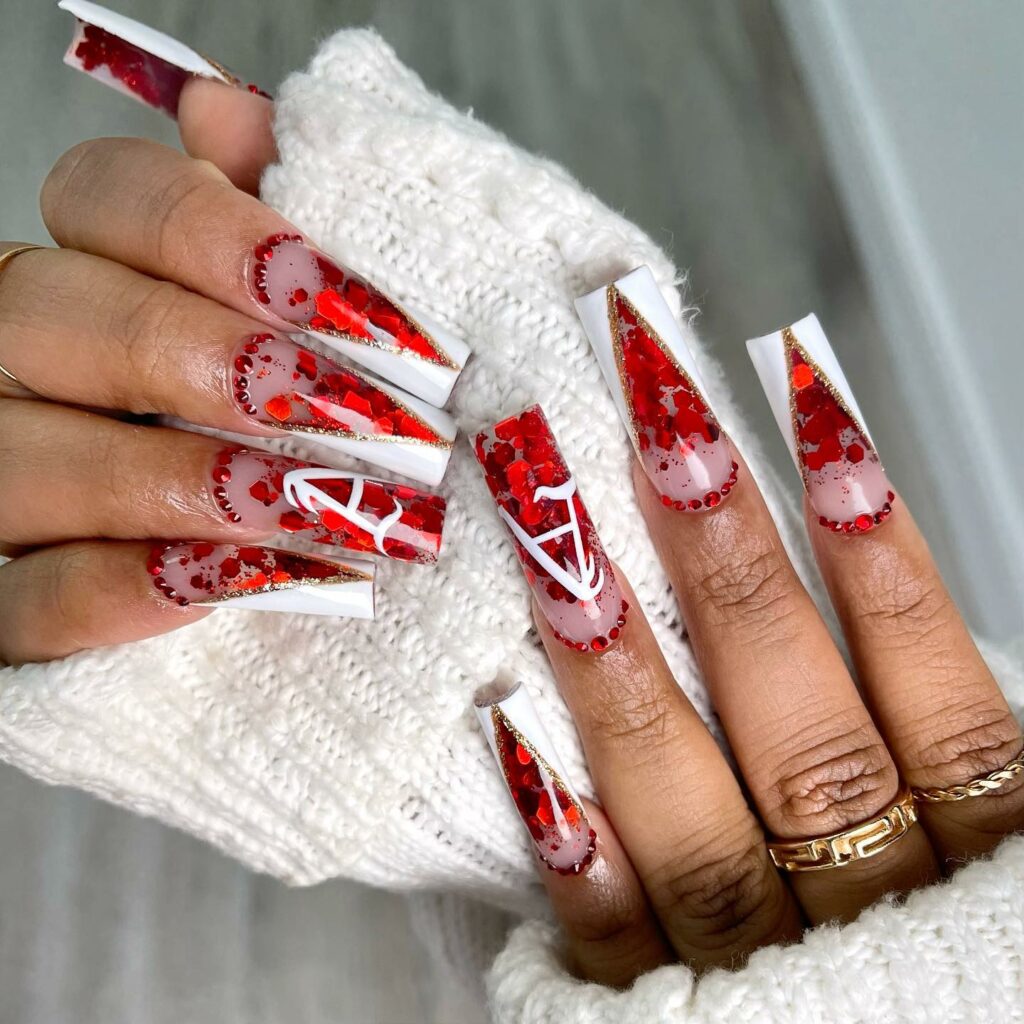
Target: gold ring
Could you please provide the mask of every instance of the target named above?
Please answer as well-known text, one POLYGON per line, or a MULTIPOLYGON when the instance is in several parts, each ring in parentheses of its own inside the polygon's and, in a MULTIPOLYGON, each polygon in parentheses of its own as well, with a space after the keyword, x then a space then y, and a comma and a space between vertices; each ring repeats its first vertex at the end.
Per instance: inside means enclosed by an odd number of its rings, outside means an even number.
POLYGON ((901 784, 896 800, 877 816, 851 828, 821 837, 795 841, 768 841, 768 851, 776 868, 790 872, 816 871, 842 867, 855 861, 872 857, 882 852, 908 833, 917 820, 917 811, 912 792, 906 784, 901 784))
POLYGON ((1000 768, 985 775, 976 777, 963 784, 951 786, 947 788, 936 787, 932 788, 914 788, 912 792, 915 799, 924 802, 955 802, 970 798, 991 795, 1024 773, 1024 749, 1019 754, 1000 768))
MULTIPOLYGON (((15 256, 26 252, 45 248, 44 246, 33 244, 26 244, 12 248, 0 255, 0 273, 5 267, 15 256)), ((14 374, 0 363, 0 372, 18 386, 24 387, 14 374)))

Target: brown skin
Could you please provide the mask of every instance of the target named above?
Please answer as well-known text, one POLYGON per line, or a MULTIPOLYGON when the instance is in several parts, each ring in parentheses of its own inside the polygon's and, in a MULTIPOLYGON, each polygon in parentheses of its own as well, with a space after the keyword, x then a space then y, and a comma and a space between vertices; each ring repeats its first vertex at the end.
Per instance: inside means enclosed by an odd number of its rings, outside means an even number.
MULTIPOLYGON (((637 600, 618 571, 632 608, 621 638, 603 654, 579 654, 558 643, 539 614, 538 630, 585 746, 601 805, 586 805, 598 838, 596 858, 580 876, 540 872, 566 933, 569 962, 581 977, 620 986, 655 966, 681 958, 698 969, 737 963, 760 945, 798 939, 804 922, 851 918, 885 892, 906 892, 1024 826, 1024 784, 1009 785, 1001 796, 921 807, 921 824, 882 855, 837 871, 782 877, 771 867, 764 844, 769 835, 802 839, 852 826, 877 815, 892 802, 901 776, 915 786, 949 786, 1001 766, 1021 749, 1021 731, 973 644, 904 505, 898 501, 888 522, 864 535, 834 536, 808 517, 808 531, 853 658, 859 689, 790 564, 752 478, 740 458, 740 477, 729 498, 714 510, 689 515, 664 508, 637 466, 636 489, 740 773, 739 779, 670 674, 637 600)), ((215 83, 196 81, 183 94, 179 124, 191 158, 144 140, 112 139, 82 143, 59 160, 42 190, 43 215, 61 250, 20 254, 0 272, 0 360, 22 383, 0 376, 0 549, 18 556, 0 569, 0 659, 39 660, 167 632, 210 613, 208 609, 182 608, 160 599, 144 569, 150 536, 194 536, 217 540, 259 540, 217 516, 209 495, 208 467, 220 443, 194 434, 124 422, 124 413, 172 413, 206 426, 266 437, 276 433, 240 415, 230 395, 228 362, 240 338, 264 326, 282 327, 254 303, 245 284, 246 259, 257 240, 290 227, 254 197, 260 174, 274 153, 268 101, 215 83)))

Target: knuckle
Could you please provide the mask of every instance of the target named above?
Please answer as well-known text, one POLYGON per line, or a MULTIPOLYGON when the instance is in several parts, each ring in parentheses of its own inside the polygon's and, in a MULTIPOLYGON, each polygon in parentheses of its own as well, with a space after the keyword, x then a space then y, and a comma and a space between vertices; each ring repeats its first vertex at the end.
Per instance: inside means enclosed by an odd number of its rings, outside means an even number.
POLYGON ((871 587, 864 588, 859 603, 854 596, 853 617, 871 627, 879 640, 893 646, 919 644, 930 635, 942 630, 949 622, 952 605, 942 585, 935 579, 921 573, 896 571, 880 574, 871 587))
POLYGON ((208 216, 211 210, 216 210, 223 205, 224 180, 209 173, 210 165, 202 161, 190 161, 170 175, 166 181, 146 196, 146 219, 144 230, 161 265, 167 266, 172 274, 186 267, 200 262, 199 255, 193 250, 198 241, 198 233, 186 230, 186 226, 208 216))
POLYGON ((624 893, 613 889, 602 903, 599 913, 588 912, 585 908, 576 909, 581 904, 567 904, 562 915, 567 931, 578 941, 589 945, 616 946, 628 943, 650 927, 647 906, 632 893, 624 893))
POLYGON ((92 139, 78 143, 60 156, 44 180, 40 194, 40 209, 45 224, 56 241, 61 242, 65 237, 63 229, 65 221, 64 212, 70 204, 80 203, 88 179, 94 173, 99 155, 108 140, 92 139))
POLYGON ((702 575, 697 584, 697 600, 722 619, 740 616, 755 620, 774 619, 785 610, 786 604, 794 592, 794 581, 792 573, 779 551, 773 546, 752 549, 744 546, 735 548, 723 555, 724 561, 702 575))
POLYGON ((674 856, 647 884, 654 904, 661 918, 676 918, 684 922, 688 937, 694 944, 707 949, 747 945, 759 933, 771 928, 778 916, 780 908, 780 889, 777 878, 768 861, 764 839, 755 826, 738 840, 723 847, 719 835, 714 838, 715 849, 703 849, 674 856))
POLYGON ((924 742, 914 760, 917 767, 940 785, 961 784, 978 775, 983 775, 1000 768, 1020 752, 1022 741, 1021 726, 1006 706, 998 707, 986 702, 963 708, 953 715, 949 709, 943 709, 940 720, 923 723, 931 736, 940 738, 924 742))
POLYGON ((663 749, 665 744, 673 742, 678 732, 677 718, 670 695, 658 686, 649 687, 642 684, 629 687, 622 687, 613 695, 603 697, 592 707, 590 728, 603 741, 616 747, 627 747, 632 754, 645 751, 652 755, 663 749))
POLYGON ((898 777, 894 762, 873 727, 868 724, 849 726, 826 722, 826 732, 802 739, 800 752, 792 755, 780 766, 767 791, 773 796, 774 806, 768 818, 769 825, 777 834, 804 837, 826 834, 856 825, 878 813, 896 792, 898 777))
POLYGON ((89 646, 97 610, 95 595, 104 585, 96 560, 90 557, 89 550, 85 544, 67 544, 56 550, 49 577, 50 599, 48 603, 52 614, 48 629, 75 648, 89 646))

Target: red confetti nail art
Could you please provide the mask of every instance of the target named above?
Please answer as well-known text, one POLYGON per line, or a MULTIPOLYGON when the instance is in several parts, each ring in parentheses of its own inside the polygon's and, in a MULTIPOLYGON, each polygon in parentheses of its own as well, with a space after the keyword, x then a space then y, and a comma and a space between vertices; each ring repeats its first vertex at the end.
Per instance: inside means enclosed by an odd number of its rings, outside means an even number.
POLYGON ((336 263, 297 234, 280 233, 268 238, 254 248, 252 283, 257 302, 285 321, 301 328, 386 350, 394 354, 426 361, 455 370, 461 368, 431 335, 405 311, 366 281, 336 263))
POLYGON ((558 775, 525 738, 517 732, 499 707, 494 707, 491 712, 501 767, 512 797, 545 865, 561 874, 577 874, 585 870, 592 860, 596 849, 596 836, 581 806, 558 775))
POLYGON ((613 350, 637 448, 644 469, 662 497, 662 503, 677 510, 696 511, 717 507, 736 483, 737 466, 718 423, 697 388, 649 324, 615 286, 607 288, 609 321, 612 329, 613 350))
POLYGON ((321 544, 366 554, 419 563, 434 563, 440 549, 446 504, 443 498, 400 484, 386 482, 293 459, 231 447, 218 455, 211 473, 213 495, 226 519, 258 530, 279 531, 321 544))
POLYGON ((801 346, 791 328, 782 331, 789 372, 790 404, 793 427, 803 478, 812 504, 822 526, 838 533, 863 533, 883 522, 891 513, 894 496, 877 454, 866 433, 839 392, 801 346))
POLYGON ((620 635, 628 608, 604 550, 540 407, 534 406, 477 435, 475 451, 500 514, 509 529, 527 579, 556 636, 568 646, 581 651, 603 651, 620 635))
POLYGON ((164 598, 180 605, 217 603, 235 598, 311 584, 332 584, 364 581, 370 578, 356 569, 317 558, 264 547, 194 542, 157 545, 151 551, 147 566, 155 586, 164 598))
POLYGON ((450 448, 452 443, 432 429, 420 415, 379 387, 361 373, 269 333, 249 338, 234 361, 233 387, 236 400, 248 415, 278 428, 303 432, 335 434, 361 440, 388 441, 429 444, 450 448))

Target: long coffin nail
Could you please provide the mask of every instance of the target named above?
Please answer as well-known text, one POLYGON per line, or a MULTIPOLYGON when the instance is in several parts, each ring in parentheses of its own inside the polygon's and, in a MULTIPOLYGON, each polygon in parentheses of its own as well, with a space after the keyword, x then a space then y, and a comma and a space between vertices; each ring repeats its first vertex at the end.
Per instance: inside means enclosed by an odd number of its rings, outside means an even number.
POLYGON ((466 344, 426 318, 395 303, 360 276, 343 267, 297 234, 277 234, 256 245, 252 256, 251 286, 258 304, 282 320, 317 337, 340 352, 407 391, 438 407, 444 405, 469 355, 466 344))
POLYGON ((171 37, 136 21, 85 0, 60 0, 58 6, 76 17, 76 31, 63 60, 66 64, 123 93, 176 118, 181 90, 191 77, 203 77, 247 90, 268 98, 266 93, 251 84, 246 85, 226 68, 171 37))
POLYGON ((737 469, 727 439, 705 400, 696 364, 679 328, 648 267, 643 266, 607 286, 576 299, 576 307, 620 415, 629 432, 641 464, 667 507, 697 512, 718 506, 736 483, 737 469))
POLYGON ((261 422, 288 431, 311 435, 317 442, 433 486, 441 482, 449 461, 457 431, 455 423, 446 413, 403 393, 364 373, 342 365, 270 333, 251 336, 242 343, 232 365, 233 395, 245 413, 261 422))
POLYGON ((279 531, 328 546, 418 563, 435 563, 440 547, 446 504, 443 498, 406 486, 257 451, 228 447, 217 456, 211 471, 211 493, 226 520, 258 530, 279 531))
POLYGON ((214 605, 255 610, 282 611, 371 619, 374 615, 374 567, 371 563, 354 560, 343 562, 263 547, 201 542, 160 544, 152 549, 147 567, 156 588, 164 599, 183 605, 214 605))
POLYGON ((624 625, 628 607, 599 538, 539 405, 535 405, 477 435, 474 448, 501 516, 512 535, 515 548, 536 599, 558 639, 576 650, 601 652, 617 639, 624 625))
POLYGON ((592 861, 596 847, 596 837, 579 799, 569 782, 555 750, 537 715, 526 688, 520 682, 511 687, 498 683, 478 690, 474 701, 476 713, 516 807, 534 842, 540 857, 550 869, 568 875, 582 873, 592 861))
POLYGON ((855 533, 868 531, 888 518, 895 497, 847 380, 816 317, 812 314, 791 326, 746 343, 778 425, 789 446, 820 524, 836 532, 855 533))

